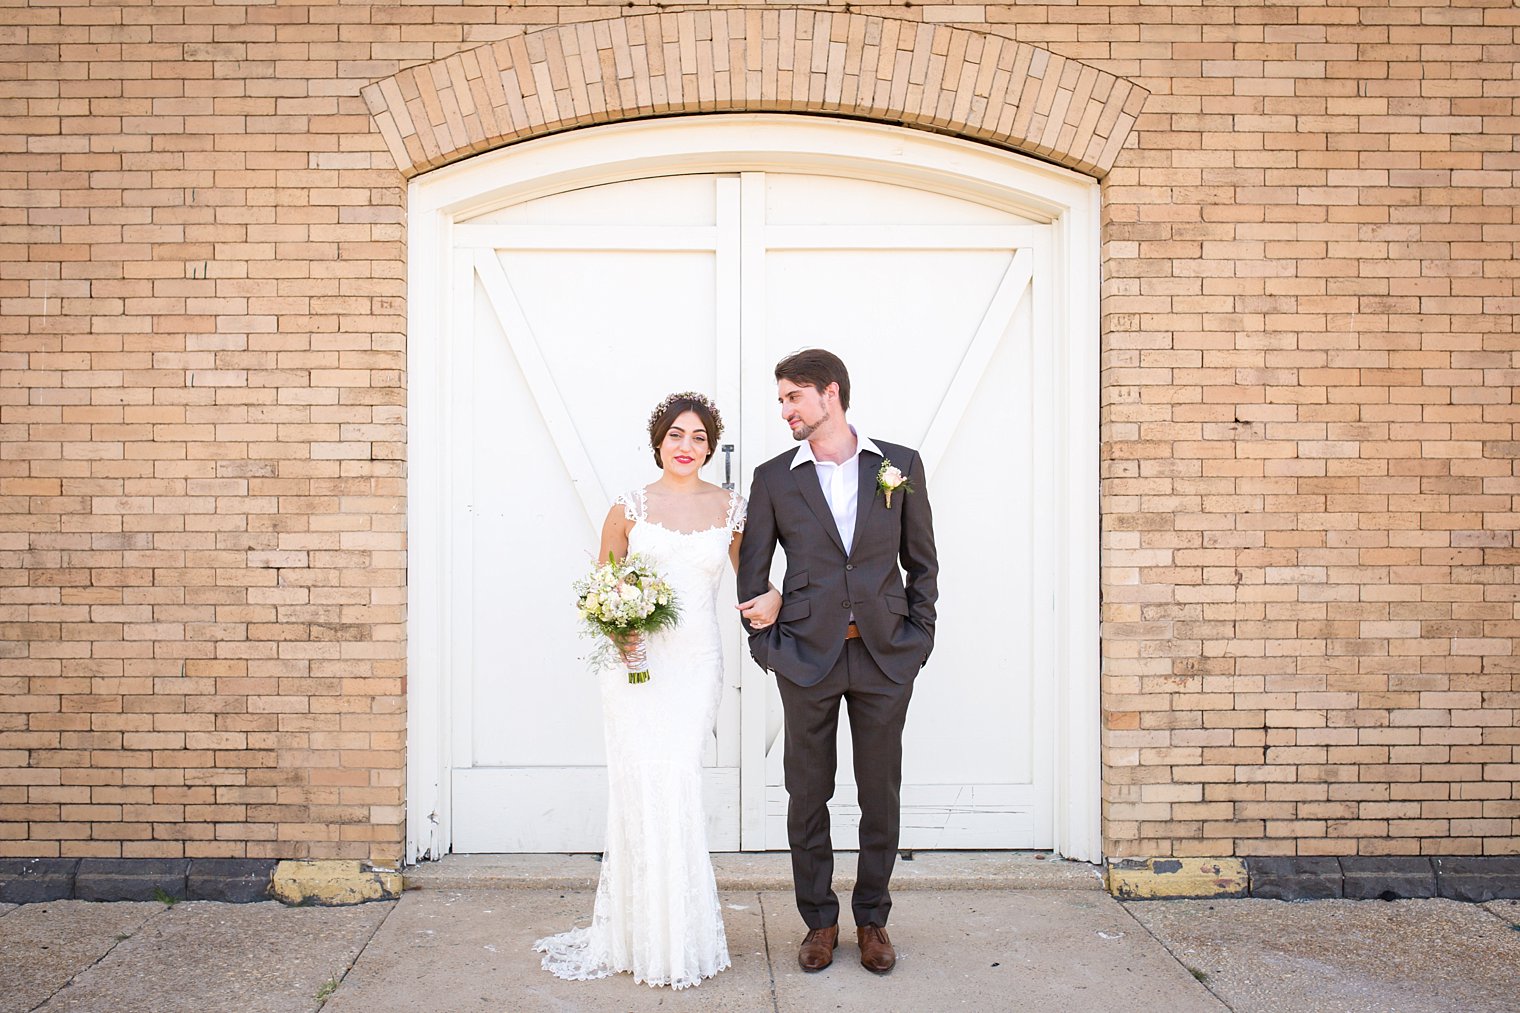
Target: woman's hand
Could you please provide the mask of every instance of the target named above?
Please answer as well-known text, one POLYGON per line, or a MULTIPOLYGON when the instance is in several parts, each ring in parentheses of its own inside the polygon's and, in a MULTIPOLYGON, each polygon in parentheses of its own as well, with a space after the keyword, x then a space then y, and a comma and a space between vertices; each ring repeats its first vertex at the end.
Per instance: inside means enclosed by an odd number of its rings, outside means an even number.
POLYGON ((763 629, 774 625, 781 606, 782 595, 772 587, 763 594, 737 605, 742 617, 755 629, 763 629))

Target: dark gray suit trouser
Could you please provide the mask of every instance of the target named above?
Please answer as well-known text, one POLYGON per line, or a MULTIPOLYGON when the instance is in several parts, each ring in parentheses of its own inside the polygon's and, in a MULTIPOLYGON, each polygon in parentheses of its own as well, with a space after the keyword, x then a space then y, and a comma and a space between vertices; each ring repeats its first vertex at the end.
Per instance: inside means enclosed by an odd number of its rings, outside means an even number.
POLYGON ((786 787, 789 795, 788 829, 798 909, 809 928, 829 927, 838 921, 839 901, 831 886, 834 861, 827 804, 835 792, 837 731, 841 699, 848 707, 861 818, 859 830, 860 847, 852 910, 856 924, 886 925, 891 906, 889 884, 899 842, 902 734, 913 685, 893 682, 879 668, 860 639, 848 639, 838 661, 822 682, 803 688, 778 675, 785 720, 784 765, 786 787))

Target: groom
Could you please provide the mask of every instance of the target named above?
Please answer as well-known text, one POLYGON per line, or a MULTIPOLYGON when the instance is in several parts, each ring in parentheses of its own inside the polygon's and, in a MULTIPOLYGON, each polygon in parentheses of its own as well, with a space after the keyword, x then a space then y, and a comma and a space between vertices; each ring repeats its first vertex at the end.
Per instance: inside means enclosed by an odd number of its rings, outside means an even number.
POLYGON ((782 417, 799 446, 760 465, 754 474, 738 568, 738 594, 754 660, 777 675, 785 718, 785 781, 789 796, 788 827, 797 904, 808 929, 798 961, 809 972, 829 966, 837 943, 839 902, 831 887, 833 857, 828 802, 835 790, 837 727, 841 700, 848 706, 860 811, 858 872, 852 902, 862 965, 880 974, 891 970, 897 957, 885 930, 891 905, 889 885, 899 839, 902 733, 914 679, 933 648, 938 569, 924 467, 917 451, 860 435, 846 421, 851 384, 843 362, 829 351, 810 349, 788 356, 774 368, 782 417), (778 542, 786 555, 783 601, 774 626, 762 627, 753 615, 753 599, 767 591, 771 562, 778 542))

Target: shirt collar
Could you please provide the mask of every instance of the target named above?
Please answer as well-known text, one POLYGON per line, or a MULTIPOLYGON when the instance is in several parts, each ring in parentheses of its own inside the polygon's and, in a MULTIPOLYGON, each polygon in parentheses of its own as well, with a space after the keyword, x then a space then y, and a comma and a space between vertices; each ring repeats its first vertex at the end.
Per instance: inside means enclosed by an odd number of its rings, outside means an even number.
MULTIPOLYGON (((805 463, 818 463, 809 441, 804 440, 799 444, 789 468, 795 469, 805 463)), ((851 432, 857 437, 857 451, 852 460, 858 457, 861 451, 868 451, 879 457, 885 456, 869 437, 862 436, 850 425, 851 432)))

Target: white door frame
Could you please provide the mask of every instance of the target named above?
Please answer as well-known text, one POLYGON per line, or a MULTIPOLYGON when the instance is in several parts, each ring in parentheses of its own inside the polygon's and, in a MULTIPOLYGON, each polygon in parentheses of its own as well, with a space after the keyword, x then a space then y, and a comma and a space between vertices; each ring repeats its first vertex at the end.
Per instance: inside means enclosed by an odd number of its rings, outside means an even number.
MULTIPOLYGON (((1057 577, 1044 619, 1057 629, 1054 850, 1068 858, 1095 862, 1101 858, 1100 788, 1099 493, 1099 189, 1094 179, 974 142, 881 124, 784 114, 730 114, 637 121, 577 130, 514 145, 425 174, 409 185, 408 268, 408 674, 406 862, 443 856, 451 839, 449 639, 446 626, 450 537, 443 510, 451 399, 445 387, 449 333, 456 333, 457 298, 442 281, 454 271, 453 222, 499 207, 580 187, 685 172, 772 171, 837 175, 915 187, 1002 208, 1052 225, 1056 238, 1054 333, 1070 338, 1052 349, 1061 383, 1051 424, 1052 493, 1062 500, 1062 529, 1053 533, 1057 577)), ((749 730, 763 695, 747 694, 742 726, 749 730)))

